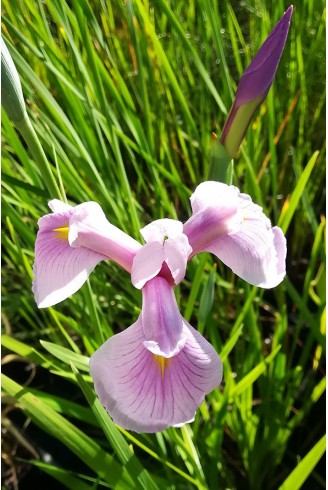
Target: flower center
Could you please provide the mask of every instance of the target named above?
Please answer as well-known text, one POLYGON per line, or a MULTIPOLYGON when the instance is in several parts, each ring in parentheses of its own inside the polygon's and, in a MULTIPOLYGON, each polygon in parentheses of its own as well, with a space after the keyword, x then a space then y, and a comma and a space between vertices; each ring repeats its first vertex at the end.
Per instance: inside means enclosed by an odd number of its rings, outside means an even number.
POLYGON ((68 234, 69 230, 68 226, 64 227, 56 228, 52 231, 56 233, 55 238, 57 238, 64 241, 68 241, 68 234))
POLYGON ((164 376, 165 367, 168 367, 170 363, 171 359, 170 358, 166 358, 155 354, 153 354, 153 358, 157 366, 159 367, 161 371, 161 376, 163 380, 164 376))

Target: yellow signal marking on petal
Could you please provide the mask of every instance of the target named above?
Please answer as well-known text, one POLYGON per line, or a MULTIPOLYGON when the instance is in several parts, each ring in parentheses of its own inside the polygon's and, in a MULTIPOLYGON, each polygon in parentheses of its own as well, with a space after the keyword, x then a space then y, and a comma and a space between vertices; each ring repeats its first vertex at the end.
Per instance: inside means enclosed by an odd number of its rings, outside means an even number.
POLYGON ((164 375, 165 368, 169 366, 171 360, 170 358, 166 358, 158 355, 153 354, 153 357, 155 361, 156 365, 160 367, 162 379, 163 379, 164 375))
POLYGON ((52 231, 55 232, 56 232, 56 238, 57 238, 64 241, 68 241, 68 234, 69 230, 68 226, 64 227, 56 228, 52 231))

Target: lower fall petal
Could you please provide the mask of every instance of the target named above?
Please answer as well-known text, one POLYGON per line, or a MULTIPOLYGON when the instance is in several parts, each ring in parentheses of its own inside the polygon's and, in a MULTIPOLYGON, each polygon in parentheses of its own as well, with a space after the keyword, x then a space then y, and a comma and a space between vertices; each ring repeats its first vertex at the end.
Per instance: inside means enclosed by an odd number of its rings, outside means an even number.
POLYGON ((143 346, 144 336, 141 316, 136 323, 123 332, 112 337, 91 356, 90 363, 90 371, 98 397, 116 424, 126 429, 140 433, 145 432, 153 433, 161 431, 171 426, 180 426, 193 420, 195 412, 204 399, 205 395, 211 391, 220 384, 222 377, 222 363, 214 348, 195 330, 185 321, 184 326, 187 341, 182 350, 175 356, 171 358, 162 358, 153 354, 143 346))

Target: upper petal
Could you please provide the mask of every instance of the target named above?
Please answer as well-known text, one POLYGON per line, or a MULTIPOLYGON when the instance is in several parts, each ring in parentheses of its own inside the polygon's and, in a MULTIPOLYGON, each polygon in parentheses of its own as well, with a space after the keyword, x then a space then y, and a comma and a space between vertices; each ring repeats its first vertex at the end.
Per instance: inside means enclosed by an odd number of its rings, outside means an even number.
POLYGON ((164 259, 168 266, 170 270, 175 283, 178 284, 184 279, 186 270, 187 262, 189 256, 192 251, 192 249, 189 243, 187 236, 181 233, 181 234, 174 238, 170 238, 165 241, 164 246, 164 259))
POLYGON ((181 234, 183 229, 183 226, 181 222, 176 220, 166 218, 162 219, 156 220, 146 226, 140 230, 140 232, 147 243, 150 242, 157 241, 163 243, 165 238, 169 237, 173 238, 181 234))
POLYGON ((144 245, 136 254, 133 261, 131 275, 131 279, 132 283, 135 287, 139 289, 143 288, 147 281, 153 278, 158 274, 161 269, 162 265, 164 261, 164 251, 163 244, 159 242, 151 242, 144 245))
POLYGON ((90 363, 90 372, 94 382, 96 393, 115 423, 126 429, 138 432, 156 432, 161 431, 171 426, 180 426, 193 420, 195 412, 204 399, 204 396, 220 384, 222 377, 222 363, 214 348, 196 331, 184 321, 184 327, 187 339, 185 346, 176 356, 169 359, 161 358, 153 354, 143 346, 144 337, 141 316, 136 323, 121 333, 112 337, 91 356, 90 363))
POLYGON ((48 205, 53 213, 59 213, 68 211, 74 208, 74 207, 64 202, 57 199, 54 199, 50 201, 49 200, 48 205))
POLYGON ((189 259, 194 255, 204 250, 208 250, 208 246, 219 237, 239 230, 241 225, 242 218, 239 212, 239 191, 236 187, 227 185, 219 182, 210 181, 200 184, 190 198, 193 214, 189 220, 184 224, 183 231, 187 237, 192 248, 192 253, 189 257, 189 259))
POLYGON ((189 244, 188 239, 183 233, 183 224, 179 221, 168 219, 161 219, 153 222, 140 230, 142 235, 147 242, 142 249, 138 251, 134 259, 131 273, 133 285, 140 289, 151 279, 155 277, 161 270, 164 261, 165 261, 172 275, 175 284, 181 282, 185 275, 187 260, 191 252, 191 248, 189 244))

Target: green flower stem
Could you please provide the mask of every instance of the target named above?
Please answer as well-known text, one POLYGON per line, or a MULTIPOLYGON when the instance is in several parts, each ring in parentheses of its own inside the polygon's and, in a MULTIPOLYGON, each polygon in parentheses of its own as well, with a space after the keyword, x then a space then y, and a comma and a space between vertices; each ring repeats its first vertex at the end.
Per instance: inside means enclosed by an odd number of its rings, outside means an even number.
POLYGON ((210 159, 210 164, 209 169, 208 180, 212 180, 225 183, 231 186, 233 178, 233 159, 228 154, 225 148, 220 141, 221 140, 216 139, 216 134, 212 138, 211 146, 210 159))
POLYGON ((37 135, 31 123, 29 116, 25 113, 26 115, 24 119, 19 122, 16 122, 16 127, 20 132, 26 143, 41 173, 45 186, 47 189, 51 198, 57 198, 62 199, 62 196, 56 181, 53 174, 49 163, 44 152, 37 135))

